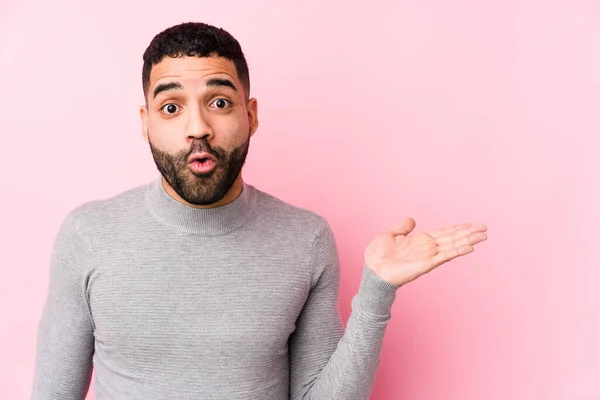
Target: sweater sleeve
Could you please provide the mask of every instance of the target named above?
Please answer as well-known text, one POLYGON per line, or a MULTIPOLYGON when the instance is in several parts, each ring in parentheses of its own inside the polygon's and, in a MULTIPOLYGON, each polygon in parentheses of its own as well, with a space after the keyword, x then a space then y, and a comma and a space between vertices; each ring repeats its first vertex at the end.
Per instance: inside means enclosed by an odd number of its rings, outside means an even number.
POLYGON ((312 275, 311 291, 296 324, 296 329, 290 338, 289 346, 290 356, 290 399, 333 400, 367 400, 370 395, 379 363, 379 358, 386 327, 391 317, 391 309, 399 286, 387 283, 364 265, 358 292, 351 301, 352 310, 345 332, 342 323, 338 305, 339 281, 340 276, 339 257, 333 233, 326 222, 314 243, 311 271, 312 275))
POLYGON ((88 392, 91 378, 94 343, 93 326, 87 301, 86 290, 87 279, 90 262, 90 254, 82 238, 77 232, 72 213, 63 222, 56 237, 52 253, 50 267, 49 289, 38 327, 36 362, 31 400, 83 400, 88 392))

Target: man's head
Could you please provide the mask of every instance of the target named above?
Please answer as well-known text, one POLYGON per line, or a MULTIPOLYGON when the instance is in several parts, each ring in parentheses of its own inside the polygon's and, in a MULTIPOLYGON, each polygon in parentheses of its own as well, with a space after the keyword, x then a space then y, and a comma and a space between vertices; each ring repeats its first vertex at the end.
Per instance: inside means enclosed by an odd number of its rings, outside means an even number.
POLYGON ((156 165, 168 185, 166 189, 173 196, 191 205, 200 206, 216 206, 233 200, 241 189, 241 170, 247 155, 250 139, 258 127, 256 100, 249 97, 250 86, 248 68, 239 43, 227 31, 200 23, 186 23, 171 27, 155 36, 143 56, 144 62, 142 75, 145 103, 140 109, 143 134, 150 146, 156 165))

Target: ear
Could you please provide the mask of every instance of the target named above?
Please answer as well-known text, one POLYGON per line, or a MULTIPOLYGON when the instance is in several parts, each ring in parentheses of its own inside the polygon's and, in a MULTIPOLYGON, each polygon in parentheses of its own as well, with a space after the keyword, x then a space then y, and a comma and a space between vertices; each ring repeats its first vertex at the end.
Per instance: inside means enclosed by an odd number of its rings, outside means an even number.
POLYGON ((148 117, 148 113, 147 106, 143 104, 140 108, 140 114, 142 130, 142 134, 144 138, 147 143, 149 142, 148 135, 147 121, 148 117))
POLYGON ((247 106, 248 117, 250 125, 250 136, 253 136, 256 131, 258 127, 257 103, 257 100, 254 98, 250 98, 248 101, 247 106))

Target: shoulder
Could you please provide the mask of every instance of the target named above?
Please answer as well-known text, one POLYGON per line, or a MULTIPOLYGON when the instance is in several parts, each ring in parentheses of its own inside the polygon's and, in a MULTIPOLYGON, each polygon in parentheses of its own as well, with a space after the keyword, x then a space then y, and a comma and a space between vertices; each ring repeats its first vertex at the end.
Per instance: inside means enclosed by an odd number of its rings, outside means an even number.
POLYGON ((331 228, 327 220, 324 216, 306 208, 294 205, 275 196, 251 186, 256 194, 256 206, 258 213, 258 218, 267 220, 271 225, 281 227, 292 232, 302 233, 315 239, 324 232, 330 232, 331 228))
POLYGON ((295 245, 300 245, 301 249, 306 249, 310 255, 310 263, 311 287, 313 287, 323 274, 327 273, 327 278, 334 282, 339 278, 339 256, 335 237, 331 225, 324 216, 306 208, 293 205, 274 196, 254 188, 256 192, 258 214, 255 219, 264 221, 263 229, 267 229, 276 233, 277 241, 282 242, 289 241, 295 245))
POLYGON ((69 212, 64 219, 62 225, 61 229, 70 229, 75 231, 80 235, 84 235, 88 232, 105 225, 112 221, 134 218, 143 209, 145 192, 150 184, 144 184, 128 189, 117 194, 106 198, 93 200, 80 204, 69 212))

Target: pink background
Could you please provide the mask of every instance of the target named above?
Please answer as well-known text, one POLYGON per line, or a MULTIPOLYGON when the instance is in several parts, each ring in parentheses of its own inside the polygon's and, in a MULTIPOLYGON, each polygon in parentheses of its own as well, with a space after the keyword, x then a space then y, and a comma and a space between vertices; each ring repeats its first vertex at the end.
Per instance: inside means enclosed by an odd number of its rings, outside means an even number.
POLYGON ((407 216, 414 216, 420 230, 466 221, 485 221, 491 238, 472 255, 442 267, 399 290, 372 398, 413 400, 600 399, 600 299, 598 261, 600 121, 600 3, 570 0, 446 1, 436 0, 348 2, 292 1, 100 1, 3 1, 0 5, 0 166, 2 173, 0 204, 0 400, 27 399, 32 382, 37 324, 47 290, 49 257, 57 228, 68 211, 85 201, 110 196, 158 176, 140 130, 138 108, 143 100, 141 86, 142 53, 154 35, 170 25, 193 19, 222 26, 239 39, 249 61, 253 96, 258 97, 260 127, 252 142, 244 177, 250 183, 289 202, 322 213, 333 226, 342 256, 341 310, 346 320, 359 281, 364 246, 377 234, 407 216))

